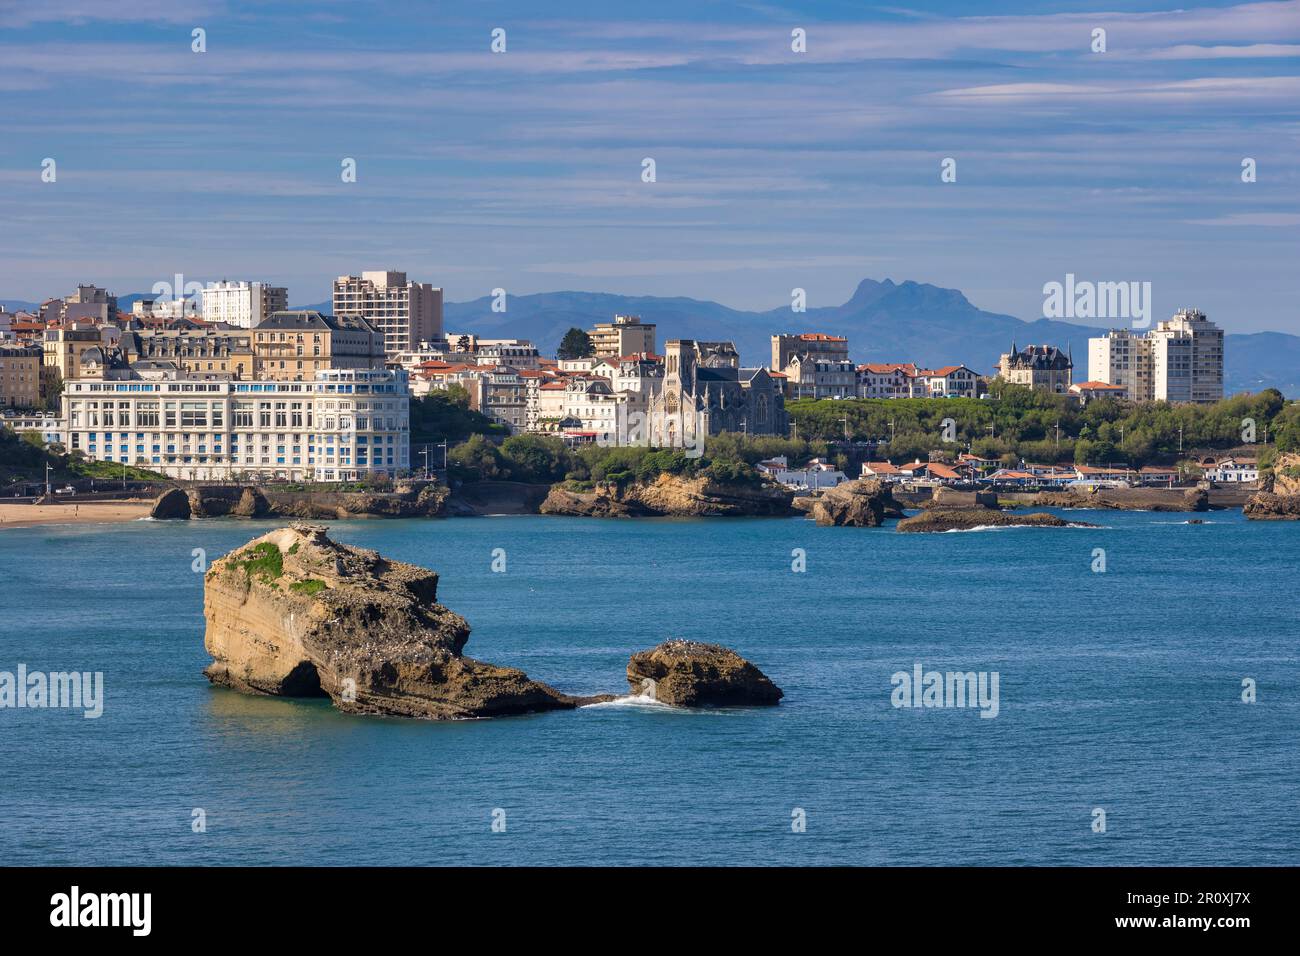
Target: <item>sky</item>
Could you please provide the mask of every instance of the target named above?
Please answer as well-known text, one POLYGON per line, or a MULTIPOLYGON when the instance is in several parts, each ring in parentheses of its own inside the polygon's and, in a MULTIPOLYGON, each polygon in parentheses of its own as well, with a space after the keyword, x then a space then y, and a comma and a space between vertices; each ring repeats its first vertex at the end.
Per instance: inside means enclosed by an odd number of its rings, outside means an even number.
POLYGON ((1156 318, 1195 305, 1229 331, 1300 330, 1300 0, 1244 4, 1134 0, 903 4, 646 2, 230 2, 226 0, 0 0, 0 299, 42 300, 90 282, 124 295, 168 281, 262 280, 288 286, 292 304, 327 301, 333 276, 389 267, 443 287, 449 300, 563 290, 690 296, 747 309, 779 308, 801 287, 810 307, 842 304, 863 277, 909 279, 962 290, 979 307, 1032 320, 1043 315, 1044 283, 1076 280, 1150 282, 1156 318), (1255 160, 1255 182, 1242 182, 1244 159, 1255 160), (955 160, 955 182, 941 181, 944 160, 955 160), (504 30, 505 52, 492 52, 493 30, 504 30), (343 163, 355 160, 356 182, 344 182, 343 163), (795 29, 807 38, 804 52, 792 50, 795 29), (205 51, 194 52, 194 30, 204 30, 205 51), (1105 30, 1105 52, 1094 52, 1096 30, 1105 30))

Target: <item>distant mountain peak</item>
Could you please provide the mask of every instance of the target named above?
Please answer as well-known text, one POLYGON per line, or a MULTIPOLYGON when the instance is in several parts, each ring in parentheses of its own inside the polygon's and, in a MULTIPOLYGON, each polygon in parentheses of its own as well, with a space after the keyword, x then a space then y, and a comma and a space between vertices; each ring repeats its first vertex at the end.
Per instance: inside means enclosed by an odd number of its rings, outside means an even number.
POLYGON ((961 291, 908 280, 896 284, 892 279, 876 280, 868 278, 861 281, 850 300, 840 309, 844 312, 856 312, 882 306, 891 311, 925 311, 980 312, 961 291))

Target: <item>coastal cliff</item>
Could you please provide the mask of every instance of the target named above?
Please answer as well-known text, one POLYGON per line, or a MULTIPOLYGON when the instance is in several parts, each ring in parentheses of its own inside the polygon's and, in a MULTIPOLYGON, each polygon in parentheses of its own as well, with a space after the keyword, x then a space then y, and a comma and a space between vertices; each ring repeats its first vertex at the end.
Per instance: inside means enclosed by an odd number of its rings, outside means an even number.
POLYGON ((1277 456, 1274 461, 1272 475, 1264 483, 1263 489, 1250 497, 1243 506, 1243 514, 1250 520, 1300 520, 1300 454, 1285 453, 1277 456))
POLYGON ((212 682, 250 693, 290 696, 329 696, 340 711, 444 719, 487 717, 572 708, 601 698, 574 698, 529 678, 521 671, 463 657, 462 652, 471 630, 463 618, 436 602, 437 573, 332 541, 321 526, 295 525, 266 534, 214 563, 205 577, 205 647, 214 660, 204 673, 212 682))
POLYGON ((791 513, 792 492, 779 486, 722 483, 705 476, 688 478, 662 473, 656 480, 646 482, 602 483, 589 490, 575 490, 563 485, 555 485, 540 506, 541 514, 608 517, 672 516, 680 517, 782 516, 791 513))

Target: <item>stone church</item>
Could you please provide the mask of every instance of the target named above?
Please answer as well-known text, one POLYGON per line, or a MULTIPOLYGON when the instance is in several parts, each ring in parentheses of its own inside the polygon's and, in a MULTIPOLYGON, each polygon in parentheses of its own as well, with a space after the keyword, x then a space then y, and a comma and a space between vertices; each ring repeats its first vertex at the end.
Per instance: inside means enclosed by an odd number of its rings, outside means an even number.
POLYGON ((702 448, 703 438, 725 432, 737 432, 755 435, 787 435, 789 426, 782 386, 763 368, 741 368, 737 350, 731 342, 703 342, 687 339, 669 340, 664 347, 664 375, 662 386, 651 396, 647 416, 650 444, 658 447, 681 448, 702 448))

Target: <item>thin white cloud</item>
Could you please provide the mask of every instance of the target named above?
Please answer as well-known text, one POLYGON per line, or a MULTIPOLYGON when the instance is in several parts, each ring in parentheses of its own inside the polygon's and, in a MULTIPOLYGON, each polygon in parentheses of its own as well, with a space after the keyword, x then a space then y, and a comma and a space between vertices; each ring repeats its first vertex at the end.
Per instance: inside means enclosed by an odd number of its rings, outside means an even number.
POLYGON ((1300 226, 1300 213, 1261 212, 1229 214, 1213 218, 1183 220, 1189 224, 1206 226, 1255 227, 1287 227, 1300 226))
POLYGON ((0 27, 16 29, 42 24, 84 25, 96 22, 125 22, 197 24, 199 18, 216 15, 225 8, 223 3, 200 0, 38 0, 0 0, 0 27))
POLYGON ((1153 60, 1201 60, 1224 59, 1285 58, 1300 57, 1300 44, 1256 43, 1235 46, 1221 45, 1212 46, 1190 45, 1179 45, 1164 49, 1140 51, 1133 55, 1139 58, 1153 60))
POLYGON ((1184 101, 1239 100, 1262 106, 1267 102, 1294 103, 1300 94, 1300 76, 1262 76, 1258 77, 1203 77, 1171 82, 1138 82, 1106 84, 1011 83, 943 90, 933 95, 938 99, 977 103, 1060 103, 1072 100, 1184 101))

